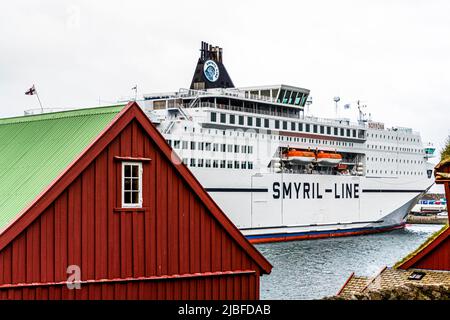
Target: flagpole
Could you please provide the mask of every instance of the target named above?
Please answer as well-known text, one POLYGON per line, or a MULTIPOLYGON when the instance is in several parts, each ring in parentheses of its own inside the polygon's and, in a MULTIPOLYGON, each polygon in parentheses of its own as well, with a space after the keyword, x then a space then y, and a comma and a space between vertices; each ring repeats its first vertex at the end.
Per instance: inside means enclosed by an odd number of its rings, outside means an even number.
POLYGON ((37 91, 38 90, 35 90, 36 96, 40 105, 41 109, 41 113, 44 113, 43 107, 37 91))

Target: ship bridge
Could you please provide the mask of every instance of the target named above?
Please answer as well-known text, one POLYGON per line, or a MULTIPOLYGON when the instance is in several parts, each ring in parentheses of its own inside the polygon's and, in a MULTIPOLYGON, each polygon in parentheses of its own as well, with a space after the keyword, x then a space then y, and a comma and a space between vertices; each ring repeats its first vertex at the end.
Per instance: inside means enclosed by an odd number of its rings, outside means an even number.
POLYGON ((304 107, 310 94, 310 90, 298 87, 290 86, 281 84, 281 85, 264 86, 252 87, 245 87, 239 88, 239 91, 243 92, 246 98, 257 100, 268 100, 273 103, 284 104, 291 106, 304 107))

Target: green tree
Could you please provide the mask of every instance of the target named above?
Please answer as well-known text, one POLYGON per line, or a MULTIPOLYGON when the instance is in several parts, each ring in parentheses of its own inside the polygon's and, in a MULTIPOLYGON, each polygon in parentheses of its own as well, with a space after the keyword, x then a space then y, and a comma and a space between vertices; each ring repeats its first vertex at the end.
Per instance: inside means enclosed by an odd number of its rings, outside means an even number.
POLYGON ((450 136, 447 138, 446 145, 442 151, 441 154, 441 160, 445 159, 446 158, 450 158, 450 136))

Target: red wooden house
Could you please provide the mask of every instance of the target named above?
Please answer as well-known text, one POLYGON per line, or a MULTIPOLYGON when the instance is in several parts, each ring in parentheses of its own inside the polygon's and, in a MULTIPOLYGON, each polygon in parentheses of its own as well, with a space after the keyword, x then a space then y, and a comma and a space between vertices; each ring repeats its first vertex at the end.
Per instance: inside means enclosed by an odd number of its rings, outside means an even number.
POLYGON ((258 299, 260 276, 271 272, 271 265, 245 238, 209 196, 190 172, 174 155, 162 136, 134 102, 125 106, 89 109, 0 120, 0 271, 0 299, 258 299), (79 289, 73 289, 73 284, 80 285, 79 289))
MULTIPOLYGON (((450 271, 450 230, 449 225, 438 234, 430 241, 417 250, 410 258, 400 264, 397 268, 406 270, 411 268, 446 271, 450 271)), ((443 184, 444 186, 448 205, 450 198, 450 159, 445 159, 435 167, 435 176, 437 184, 443 184)))

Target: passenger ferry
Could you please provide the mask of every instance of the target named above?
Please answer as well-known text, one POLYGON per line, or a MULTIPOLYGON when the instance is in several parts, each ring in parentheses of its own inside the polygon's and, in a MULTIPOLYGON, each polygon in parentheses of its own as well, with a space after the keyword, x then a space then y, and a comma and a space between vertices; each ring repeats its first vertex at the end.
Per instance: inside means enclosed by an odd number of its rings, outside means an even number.
POLYGON ((223 63, 223 52, 221 48, 202 43, 201 52, 190 88, 167 93, 146 94, 139 103, 185 165, 190 169, 216 202, 248 239, 254 243, 353 235, 380 232, 404 227, 406 216, 417 201, 433 184, 432 172, 433 167, 428 161, 434 154, 434 148, 423 146, 421 135, 410 128, 396 127, 388 128, 382 123, 368 119, 363 104, 357 103, 359 118, 356 124, 345 118, 326 119, 308 115, 304 110, 312 103, 309 89, 282 84, 276 85, 236 88, 223 63))

